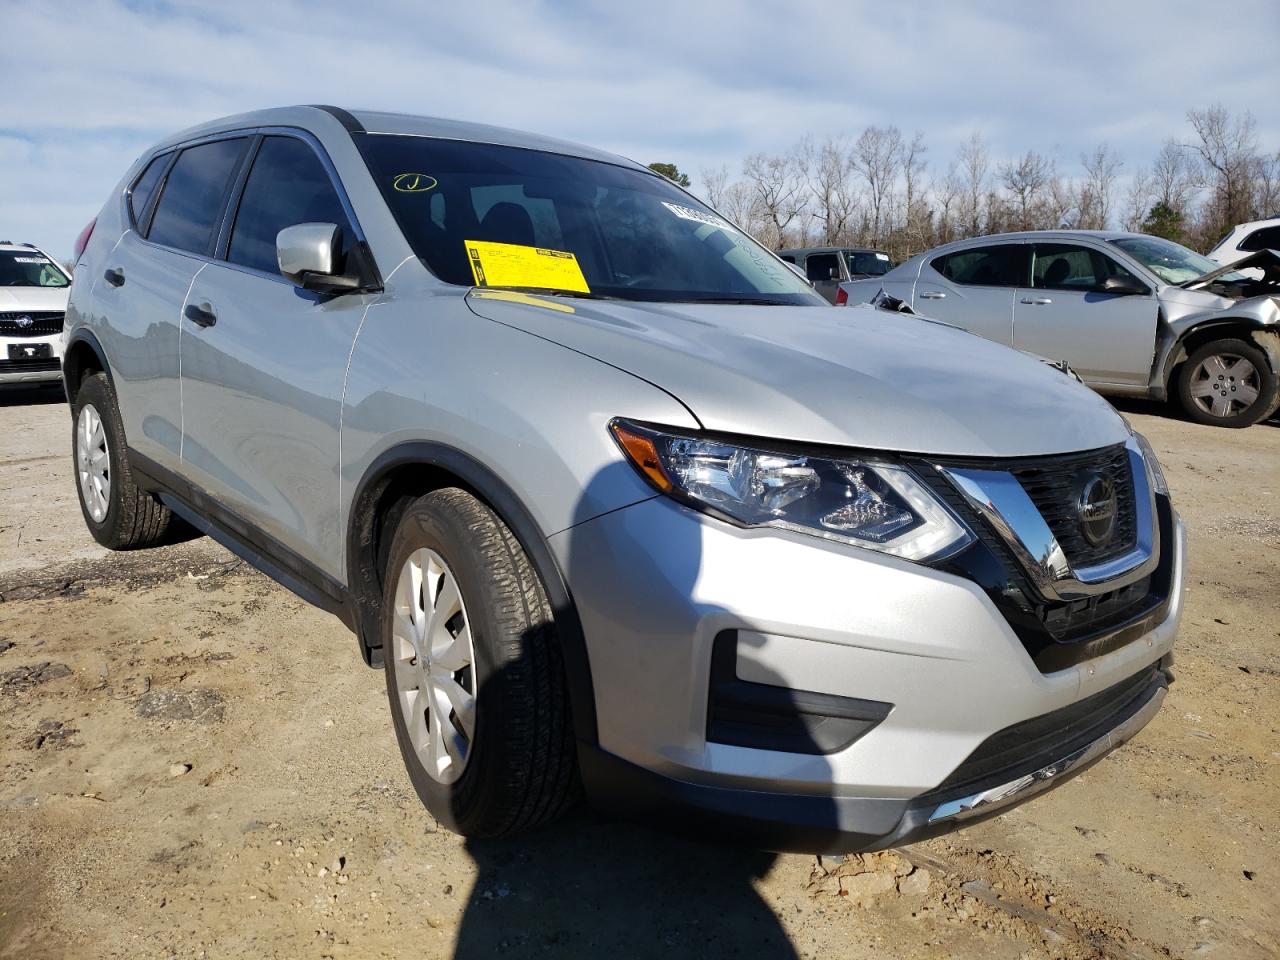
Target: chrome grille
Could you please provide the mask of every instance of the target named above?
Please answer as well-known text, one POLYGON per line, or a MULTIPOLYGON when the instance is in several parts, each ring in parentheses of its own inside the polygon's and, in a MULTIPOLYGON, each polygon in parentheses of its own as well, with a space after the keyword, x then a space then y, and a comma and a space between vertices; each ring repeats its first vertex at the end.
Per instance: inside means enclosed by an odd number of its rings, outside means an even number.
POLYGON ((9 312, 0 312, 0 336, 14 337, 33 336, 45 336, 60 333, 63 328, 65 314, 62 312, 13 311, 9 312), (20 324, 20 318, 29 318, 32 322, 28 325, 20 324))
POLYGON ((1125 445, 1119 444, 1102 450, 1023 461, 1008 465, 1009 472, 1017 479, 1042 515, 1073 568, 1078 569, 1109 561, 1133 549, 1137 536, 1134 486, 1130 462, 1125 445), (1110 542, 1100 546, 1091 545, 1083 536, 1078 508, 1081 487, 1080 476, 1095 473, 1113 482, 1116 491, 1117 509, 1115 532, 1110 542))

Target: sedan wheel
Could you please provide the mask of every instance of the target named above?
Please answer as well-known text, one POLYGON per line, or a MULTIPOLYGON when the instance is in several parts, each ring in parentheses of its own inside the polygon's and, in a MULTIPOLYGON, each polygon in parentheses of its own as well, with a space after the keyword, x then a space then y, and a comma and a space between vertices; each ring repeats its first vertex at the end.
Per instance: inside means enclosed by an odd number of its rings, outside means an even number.
POLYGON ((1226 338, 1204 344, 1190 354, 1178 370, 1175 387, 1180 404, 1190 418, 1202 424, 1234 428, 1246 427, 1263 419, 1276 409, 1277 401, 1277 380, 1268 357, 1257 345, 1242 339, 1226 338))
POLYGON ((1248 359, 1231 353, 1221 353, 1205 358, 1192 371, 1189 391, 1197 406, 1206 413, 1218 418, 1226 418, 1241 412, 1256 403, 1260 392, 1260 379, 1258 371, 1248 359))

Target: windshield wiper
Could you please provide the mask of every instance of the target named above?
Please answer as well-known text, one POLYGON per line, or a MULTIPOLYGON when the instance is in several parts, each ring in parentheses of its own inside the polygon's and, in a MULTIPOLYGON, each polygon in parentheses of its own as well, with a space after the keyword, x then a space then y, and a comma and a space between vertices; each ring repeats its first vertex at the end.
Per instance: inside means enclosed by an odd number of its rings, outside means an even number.
POLYGON ((474 287, 474 289, 480 291, 492 290, 497 291, 507 291, 549 296, 559 296, 583 299, 602 300, 611 300, 616 298, 601 294, 589 292, 546 287, 515 285, 491 285, 474 287))

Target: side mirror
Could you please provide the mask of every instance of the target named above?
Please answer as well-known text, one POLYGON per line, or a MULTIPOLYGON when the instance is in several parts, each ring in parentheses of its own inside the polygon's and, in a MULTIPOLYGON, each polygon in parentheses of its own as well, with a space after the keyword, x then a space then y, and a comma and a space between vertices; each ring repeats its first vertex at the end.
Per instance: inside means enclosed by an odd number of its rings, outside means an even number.
POLYGON ((1146 295, 1150 292, 1146 287, 1129 278, 1118 276, 1110 276, 1105 279, 1100 287, 1102 292, 1115 295, 1146 295))
POLYGON ((828 273, 828 278, 832 281, 840 281, 840 270, 836 267, 830 267, 828 273))
POLYGON ((322 292, 337 293, 358 289, 362 285, 359 277, 345 274, 339 265, 342 237, 341 228, 335 224, 311 222, 293 225, 279 231, 276 242, 277 257, 282 276, 305 289, 322 292))

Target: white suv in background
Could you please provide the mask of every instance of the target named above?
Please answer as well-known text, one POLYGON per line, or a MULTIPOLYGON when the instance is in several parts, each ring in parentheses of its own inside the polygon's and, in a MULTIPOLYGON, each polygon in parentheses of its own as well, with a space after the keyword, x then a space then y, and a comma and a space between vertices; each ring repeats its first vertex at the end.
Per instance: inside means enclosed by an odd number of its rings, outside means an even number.
MULTIPOLYGON (((1280 250, 1280 217, 1271 218, 1237 225, 1223 237, 1208 255, 1211 260, 1222 265, 1230 265, 1257 251, 1266 250, 1280 250)), ((1256 277, 1261 273, 1255 269, 1245 269, 1244 273, 1256 277)))
POLYGON ((54 259, 32 244, 0 241, 0 385, 14 383, 56 382, 61 380, 62 332, 70 285, 69 277, 54 259))

